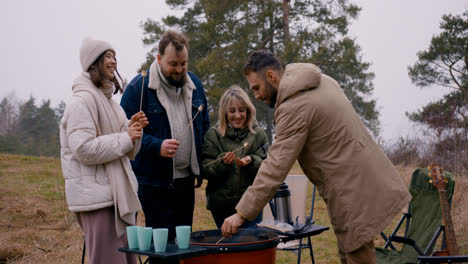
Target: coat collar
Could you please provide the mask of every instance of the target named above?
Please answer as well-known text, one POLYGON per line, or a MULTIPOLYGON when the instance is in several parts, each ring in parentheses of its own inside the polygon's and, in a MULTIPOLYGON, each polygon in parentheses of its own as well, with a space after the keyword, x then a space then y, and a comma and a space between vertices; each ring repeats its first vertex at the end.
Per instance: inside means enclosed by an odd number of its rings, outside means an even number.
POLYGON ((312 89, 317 87, 320 85, 321 75, 321 71, 316 65, 307 63, 295 63, 287 65, 282 77, 279 85, 277 97, 277 101, 275 107, 276 108, 283 102, 289 98, 300 92, 312 89))
MULTIPOLYGON (((149 81, 148 88, 155 90, 159 101, 166 111, 169 109, 169 101, 163 87, 162 86, 163 84, 159 74, 159 65, 156 59, 152 64, 150 68, 149 77, 149 81)), ((182 91, 184 97, 185 107, 186 113, 188 117, 192 117, 192 101, 193 91, 197 89, 187 72, 185 77, 186 79, 185 85, 183 86, 182 91)), ((200 172, 199 165, 197 161, 196 152, 195 139, 192 125, 192 132, 191 134, 192 138, 191 165, 192 173, 199 176, 200 172)), ((174 131, 172 125, 171 120, 169 120, 171 131, 174 131)), ((173 175, 175 175, 175 168, 173 165, 173 175)))
POLYGON ((243 140, 248 134, 250 132, 248 127, 244 128, 239 128, 241 129, 230 127, 232 126, 228 126, 226 130, 226 134, 225 135, 230 138, 233 139, 239 138, 239 140, 243 140))
MULTIPOLYGON (((240 129, 234 128, 228 125, 225 136, 226 136, 232 139, 239 138, 237 139, 242 140, 247 137, 250 132, 250 131, 249 127, 242 128, 240 129)), ((255 129, 258 125, 258 124, 256 120, 253 120, 252 127, 252 129, 256 130, 255 129)), ((219 125, 219 123, 216 124, 219 125)))

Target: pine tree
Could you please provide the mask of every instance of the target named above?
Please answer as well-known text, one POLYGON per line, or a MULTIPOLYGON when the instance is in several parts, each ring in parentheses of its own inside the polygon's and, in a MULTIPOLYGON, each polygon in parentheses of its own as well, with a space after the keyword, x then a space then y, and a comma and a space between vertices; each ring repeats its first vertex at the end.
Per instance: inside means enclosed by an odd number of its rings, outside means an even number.
MULTIPOLYGON (((284 65, 293 62, 310 62, 318 65, 324 73, 336 79, 369 129, 377 136, 379 131, 378 113, 375 100, 369 99, 374 87, 372 81, 374 74, 369 72, 369 63, 363 62, 360 53, 360 48, 348 34, 349 22, 358 16, 360 8, 346 0, 317 1, 305 0, 292 2, 285 0, 281 1, 267 0, 248 1, 232 0, 166 0, 167 5, 175 9, 186 9, 185 13, 180 17, 169 15, 160 22, 149 19, 142 24, 145 35, 143 42, 152 48, 142 68, 148 69, 157 54, 157 44, 162 33, 169 28, 176 28, 185 33, 190 38, 189 69, 199 76, 207 92, 211 120, 217 120, 217 111, 219 99, 225 89, 233 84, 238 84, 245 88, 249 86, 242 74, 242 68, 249 54, 254 50, 267 49, 275 53, 284 65)), ((272 111, 262 103, 252 100, 257 108, 257 118, 270 137, 273 133, 272 120, 272 111)), ((252 97, 250 89, 246 89, 252 97)))
POLYGON ((441 34, 434 35, 428 48, 418 53, 418 61, 413 65, 408 67, 408 73, 413 83, 422 88, 434 86, 445 87, 448 91, 441 99, 429 103, 416 112, 406 113, 410 120, 428 128, 432 135, 435 135, 434 153, 441 164, 445 164, 448 169, 460 171, 461 167, 464 171, 468 166, 468 9, 461 15, 444 15, 440 24, 441 34))
POLYGON ((13 105, 7 98, 3 98, 0 104, 0 135, 6 135, 10 133, 14 128, 15 123, 16 113, 15 109, 13 105))
POLYGON ((464 11, 463 15, 443 15, 440 27, 443 31, 439 34, 434 36, 427 50, 418 52, 418 61, 413 65, 408 67, 408 73, 413 83, 422 88, 434 86, 438 86, 447 88, 447 94, 441 99, 435 102, 431 102, 416 112, 407 114, 411 121, 426 125, 440 135, 444 133, 451 133, 450 130, 458 130, 463 129, 466 136, 468 132, 468 74, 467 65, 465 60, 468 52, 468 11, 464 11))

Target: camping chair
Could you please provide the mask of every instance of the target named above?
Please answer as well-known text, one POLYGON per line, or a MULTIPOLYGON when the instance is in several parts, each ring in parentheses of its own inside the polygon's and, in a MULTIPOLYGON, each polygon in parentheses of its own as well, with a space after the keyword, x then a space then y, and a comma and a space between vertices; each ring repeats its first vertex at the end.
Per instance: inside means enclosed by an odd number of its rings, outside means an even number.
MULTIPOLYGON (((429 169, 418 169, 413 172, 409 190, 412 196, 407 213, 404 213, 397 225, 389 237, 383 236, 386 243, 383 248, 376 248, 377 264, 392 263, 398 264, 407 263, 418 263, 418 256, 428 256, 433 252, 434 246, 441 233, 445 230, 442 225, 442 216, 438 191, 429 181, 429 169), (406 221, 404 236, 398 236, 396 235, 404 221, 406 221), (403 243, 402 249, 398 251, 392 243, 403 243)), ((444 171, 445 178, 449 180, 447 187, 448 202, 450 203, 454 190, 454 182, 451 173, 444 171)), ((441 247, 445 247, 444 239, 441 247)))

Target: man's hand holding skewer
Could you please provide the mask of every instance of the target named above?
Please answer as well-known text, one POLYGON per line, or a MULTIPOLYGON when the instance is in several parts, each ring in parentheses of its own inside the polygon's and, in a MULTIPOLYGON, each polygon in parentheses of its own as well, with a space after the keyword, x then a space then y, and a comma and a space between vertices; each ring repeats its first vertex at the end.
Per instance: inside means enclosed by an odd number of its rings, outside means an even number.
POLYGON ((162 144, 161 146, 160 155, 163 157, 169 158, 173 158, 175 155, 175 154, 179 147, 179 141, 178 141, 175 139, 165 139, 162 144))
POLYGON ((236 213, 225 219, 221 228, 223 236, 231 238, 233 234, 234 234, 238 232, 238 228, 246 221, 239 213, 236 213))

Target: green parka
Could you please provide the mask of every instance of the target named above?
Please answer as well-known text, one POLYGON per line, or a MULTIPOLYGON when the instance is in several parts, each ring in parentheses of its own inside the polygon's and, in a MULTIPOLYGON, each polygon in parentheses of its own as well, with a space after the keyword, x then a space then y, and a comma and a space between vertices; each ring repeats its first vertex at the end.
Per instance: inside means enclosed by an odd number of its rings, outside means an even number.
POLYGON ((237 129, 228 126, 225 136, 221 136, 218 130, 218 123, 214 126, 210 128, 204 137, 204 143, 202 149, 202 177, 209 181, 206 189, 207 203, 207 209, 215 211, 222 211, 233 210, 245 191, 253 182, 260 166, 262 162, 266 157, 268 145, 268 140, 265 132, 255 121, 253 125, 254 134, 247 128, 237 129), (235 152, 237 158, 242 158, 249 155, 253 161, 244 167, 240 167, 235 164, 225 164, 222 159, 204 167, 204 165, 224 156, 225 154, 243 146, 247 142, 248 146, 235 152))

